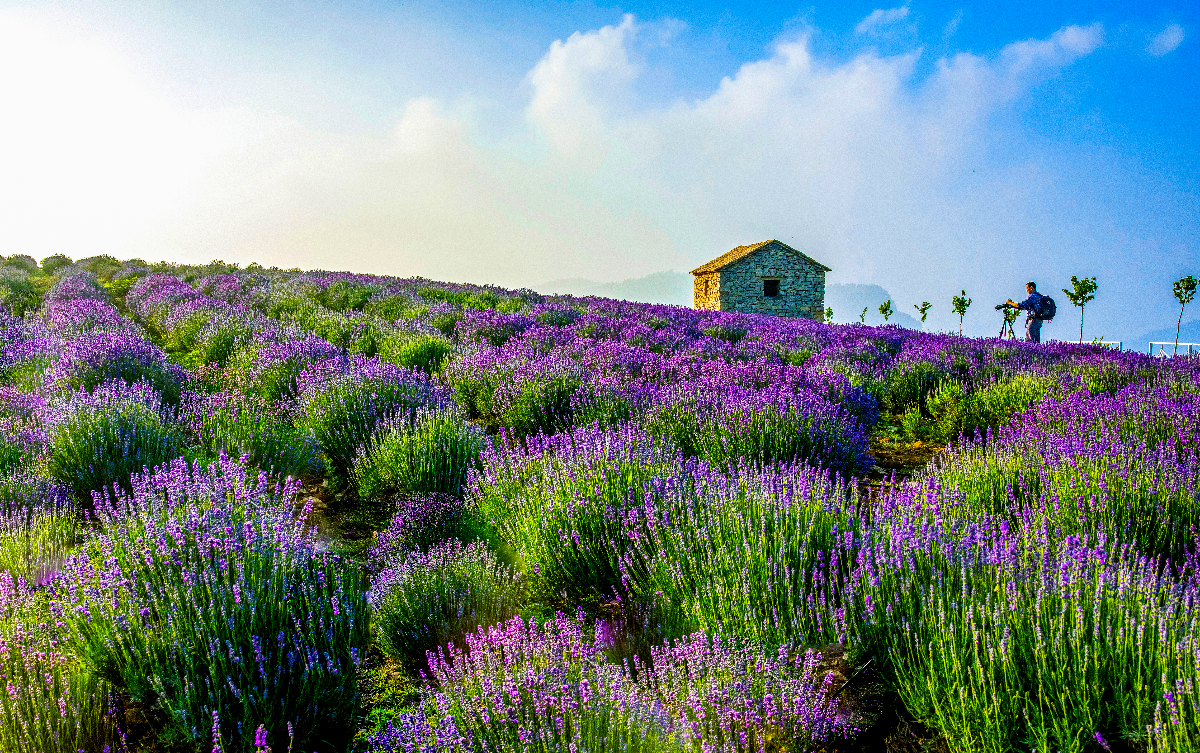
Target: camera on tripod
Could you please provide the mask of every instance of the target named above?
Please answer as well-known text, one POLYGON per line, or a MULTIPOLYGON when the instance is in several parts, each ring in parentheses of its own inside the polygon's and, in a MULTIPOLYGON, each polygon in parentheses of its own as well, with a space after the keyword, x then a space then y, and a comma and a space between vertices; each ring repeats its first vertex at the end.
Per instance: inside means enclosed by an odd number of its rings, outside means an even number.
POLYGON ((1019 314, 1017 308, 1006 302, 995 306, 995 310, 999 311, 1003 311, 1003 318, 1000 331, 998 337, 1001 339, 1015 339, 1015 333, 1013 329, 1013 323, 1019 314))

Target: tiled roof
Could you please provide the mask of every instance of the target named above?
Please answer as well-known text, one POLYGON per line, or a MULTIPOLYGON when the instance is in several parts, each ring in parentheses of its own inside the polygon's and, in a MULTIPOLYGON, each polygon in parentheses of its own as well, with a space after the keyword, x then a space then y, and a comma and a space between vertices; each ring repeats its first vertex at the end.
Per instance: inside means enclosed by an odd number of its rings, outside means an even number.
POLYGON ((772 239, 758 243, 740 246, 693 270, 691 274, 698 274, 719 271, 733 263, 746 257, 771 244, 776 244, 784 250, 797 255, 827 272, 833 270, 793 248, 777 240, 772 239))

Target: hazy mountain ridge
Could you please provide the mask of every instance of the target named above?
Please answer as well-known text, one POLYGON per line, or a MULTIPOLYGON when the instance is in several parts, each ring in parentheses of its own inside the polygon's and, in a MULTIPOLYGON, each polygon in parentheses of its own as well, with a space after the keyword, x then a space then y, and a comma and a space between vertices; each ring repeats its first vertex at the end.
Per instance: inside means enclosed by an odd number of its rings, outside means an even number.
MULTIPOLYGON (((558 279, 531 286, 538 292, 545 294, 568 294, 580 296, 592 295, 638 302, 668 304, 691 307, 693 303, 691 274, 669 270, 642 277, 616 282, 598 282, 581 278, 558 279)), ((884 324, 883 318, 877 308, 892 297, 888 291, 877 285, 828 283, 826 287, 825 305, 833 310, 833 321, 841 323, 856 322, 863 308, 867 308, 866 324, 884 324)), ((913 316, 903 311, 904 306, 893 299, 893 308, 895 312, 888 322, 912 329, 922 329, 920 322, 913 316)))

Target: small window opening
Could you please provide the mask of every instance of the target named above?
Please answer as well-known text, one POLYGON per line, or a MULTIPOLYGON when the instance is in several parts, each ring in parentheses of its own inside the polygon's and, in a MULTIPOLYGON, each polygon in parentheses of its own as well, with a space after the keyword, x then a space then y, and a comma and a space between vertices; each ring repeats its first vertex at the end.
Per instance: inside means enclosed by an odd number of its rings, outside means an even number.
POLYGON ((780 280, 776 279, 766 279, 763 281, 764 287, 763 289, 765 297, 778 297, 779 291, 780 280))

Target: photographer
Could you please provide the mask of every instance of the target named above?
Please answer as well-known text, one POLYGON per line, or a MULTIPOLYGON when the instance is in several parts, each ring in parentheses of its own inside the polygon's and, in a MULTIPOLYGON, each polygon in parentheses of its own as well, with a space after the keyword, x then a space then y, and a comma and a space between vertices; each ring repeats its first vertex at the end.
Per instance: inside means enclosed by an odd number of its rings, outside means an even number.
POLYGON ((1040 344, 1040 333, 1042 322, 1041 312, 1043 296, 1037 292, 1035 282, 1028 282, 1026 286, 1028 297, 1022 303, 1017 303, 1009 298, 1004 305, 1029 312, 1026 319, 1026 340, 1040 344))

